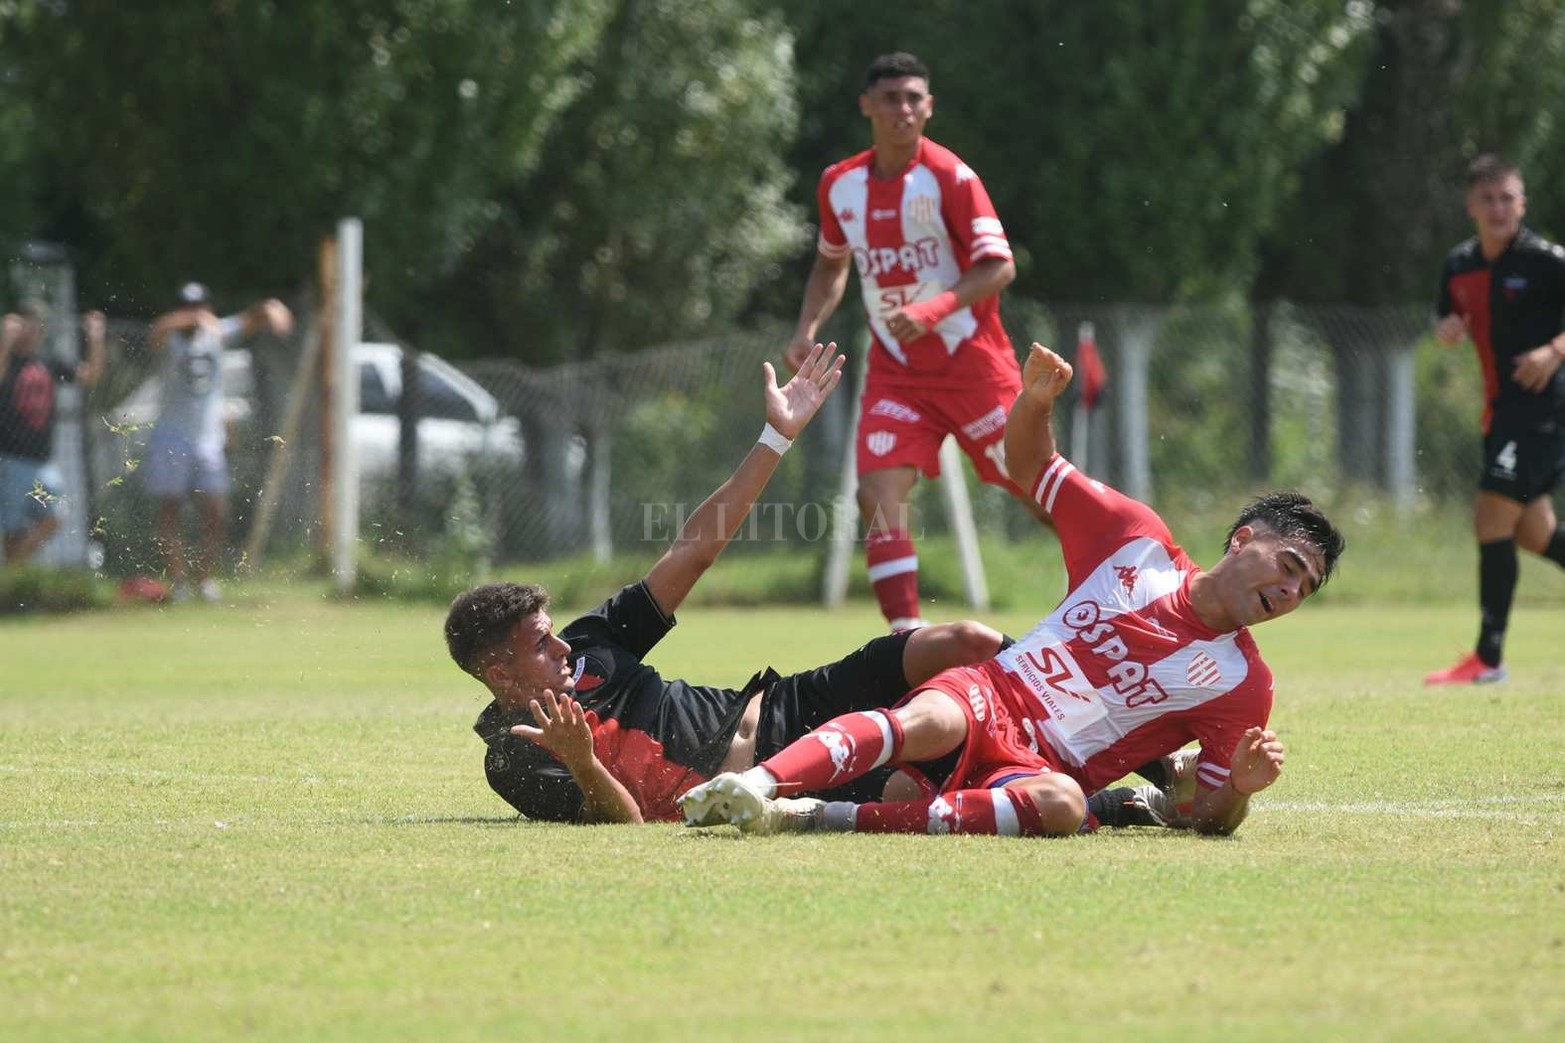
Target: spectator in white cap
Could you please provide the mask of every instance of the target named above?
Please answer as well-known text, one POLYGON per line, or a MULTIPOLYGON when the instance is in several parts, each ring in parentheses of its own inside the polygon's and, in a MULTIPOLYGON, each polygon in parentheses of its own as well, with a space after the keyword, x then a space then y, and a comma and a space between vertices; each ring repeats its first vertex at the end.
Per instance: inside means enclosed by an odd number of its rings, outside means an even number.
POLYGON ((161 398, 158 418, 151 434, 143 470, 145 489, 157 500, 156 539, 164 557, 174 600, 188 600, 193 588, 186 574, 193 572, 194 590, 203 600, 217 601, 221 593, 214 575, 226 532, 229 477, 227 468, 222 353, 230 344, 264 330, 281 337, 292 331, 293 317, 288 308, 277 299, 260 300, 241 312, 221 318, 212 310, 210 293, 204 283, 187 282, 178 291, 178 307, 153 321, 150 343, 154 352, 161 352, 161 398), (181 507, 188 497, 195 504, 201 536, 194 562, 188 562, 181 534, 181 507))

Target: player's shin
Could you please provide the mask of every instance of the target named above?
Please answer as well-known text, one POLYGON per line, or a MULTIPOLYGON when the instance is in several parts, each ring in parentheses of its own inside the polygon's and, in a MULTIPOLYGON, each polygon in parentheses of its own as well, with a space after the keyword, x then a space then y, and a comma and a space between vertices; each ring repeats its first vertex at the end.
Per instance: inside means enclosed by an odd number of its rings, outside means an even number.
MULTIPOLYGON (((1074 832, 1074 826, 1068 829, 1047 821, 1038 806, 1026 792, 1015 788, 964 790, 943 794, 932 800, 857 805, 852 816, 851 831, 866 833, 877 832, 1019 836, 1050 836, 1074 832)), ((839 806, 828 804, 822 829, 829 831, 841 828, 839 806)))
POLYGON ((750 771, 757 773, 763 771, 776 781, 776 794, 786 796, 809 790, 824 790, 839 786, 899 757, 903 743, 903 730, 899 721, 889 712, 876 710, 846 714, 833 719, 795 742, 750 771))

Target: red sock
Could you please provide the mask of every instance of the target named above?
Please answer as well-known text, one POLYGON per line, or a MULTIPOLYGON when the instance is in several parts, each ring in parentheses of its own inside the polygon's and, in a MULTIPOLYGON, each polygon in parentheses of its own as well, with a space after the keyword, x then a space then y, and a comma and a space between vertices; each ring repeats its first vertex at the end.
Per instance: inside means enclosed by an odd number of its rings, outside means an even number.
POLYGON ((866 558, 870 581, 884 616, 889 622, 901 619, 913 619, 919 616, 917 569, 918 563, 914 544, 907 530, 871 530, 866 537, 866 558))
POLYGON ((903 741, 902 725, 888 712, 878 710, 852 713, 837 717, 796 741, 759 765, 777 779, 779 795, 788 796, 803 790, 822 790, 843 784, 899 756, 903 741))
POLYGON ((877 832, 950 834, 975 834, 1017 836, 1036 836, 1044 833, 1038 808, 1024 792, 1004 788, 963 790, 942 794, 932 802, 923 800, 894 803, 872 803, 858 806, 853 827, 854 832, 873 833, 877 832))

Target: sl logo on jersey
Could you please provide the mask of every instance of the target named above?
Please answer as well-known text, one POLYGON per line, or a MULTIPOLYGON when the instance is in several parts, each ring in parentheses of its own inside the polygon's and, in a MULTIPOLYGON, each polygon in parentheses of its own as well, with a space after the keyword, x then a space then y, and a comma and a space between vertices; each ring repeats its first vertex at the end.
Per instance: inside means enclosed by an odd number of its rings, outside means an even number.
POLYGON ((897 437, 893 432, 878 431, 869 433, 865 439, 865 445, 871 454, 878 457, 883 456, 890 452, 896 445, 897 437))

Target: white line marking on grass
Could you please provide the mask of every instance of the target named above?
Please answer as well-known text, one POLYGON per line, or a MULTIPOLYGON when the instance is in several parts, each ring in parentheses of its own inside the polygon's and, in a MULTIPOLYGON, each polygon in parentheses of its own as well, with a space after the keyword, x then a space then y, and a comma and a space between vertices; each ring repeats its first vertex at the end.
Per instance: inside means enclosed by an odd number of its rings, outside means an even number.
POLYGON ((1265 802, 1259 806, 1265 811, 1344 814, 1387 815, 1438 818, 1488 818, 1519 819, 1527 816, 1520 813, 1501 809, 1510 806, 1557 804, 1565 800, 1565 793, 1529 796, 1504 795, 1492 797, 1450 798, 1421 801, 1382 801, 1335 804, 1326 802, 1265 802))
MULTIPOLYGON (((101 776, 140 779, 162 779, 203 783, 212 782, 243 782, 263 784, 301 783, 314 785, 325 784, 342 785, 363 783, 361 777, 328 778, 313 774, 301 774, 293 776, 228 774, 223 773, 106 767, 95 768, 0 765, 0 773, 33 775, 101 776)), ((425 772, 423 778, 450 778, 449 772, 425 772)), ((399 771, 399 777, 405 778, 417 775, 404 770, 399 771)))

